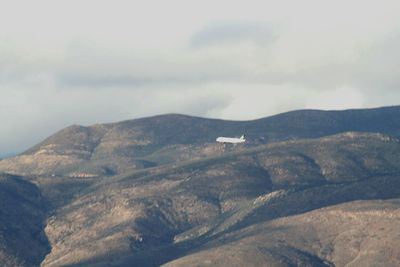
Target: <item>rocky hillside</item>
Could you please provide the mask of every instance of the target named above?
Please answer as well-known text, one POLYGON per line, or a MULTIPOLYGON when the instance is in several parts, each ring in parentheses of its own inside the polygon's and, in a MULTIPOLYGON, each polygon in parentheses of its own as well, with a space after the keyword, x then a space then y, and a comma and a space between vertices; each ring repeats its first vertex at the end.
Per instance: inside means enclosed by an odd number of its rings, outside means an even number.
POLYGON ((259 223, 240 230, 227 233, 199 247, 185 256, 164 265, 169 267, 188 266, 327 266, 400 266, 400 258, 398 246, 400 242, 400 235, 398 231, 400 224, 400 199, 394 200, 361 201, 351 202, 302 214, 259 223))
POLYGON ((267 118, 251 121, 228 121, 200 118, 173 114, 109 124, 100 124, 87 127, 74 125, 59 132, 17 157, 0 161, 0 171, 21 175, 52 175, 85 178, 97 177, 106 175, 111 176, 123 173, 129 170, 136 170, 175 162, 208 157, 223 153, 220 146, 215 144, 215 138, 221 135, 232 136, 239 136, 244 132, 247 136, 248 141, 244 147, 249 147, 278 141, 320 137, 349 131, 383 133, 395 136, 400 136, 400 107, 389 107, 383 108, 362 110, 330 111, 305 110, 290 112, 267 118))
POLYGON ((50 246, 44 231, 46 217, 46 204, 38 188, 34 185, 18 177, 4 174, 0 174, 0 262, 2 266, 38 266, 45 256, 50 250, 50 246))
POLYGON ((400 107, 377 109, 327 112, 306 110, 291 112, 260 120, 240 122, 205 119, 178 115, 168 115, 90 127, 74 126, 64 129, 21 155, 0 162, 1 171, 25 176, 0 174, 0 264, 6 266, 285 266, 400 266, 400 235, 396 232, 400 225, 400 107), (248 144, 235 146, 223 146, 215 143, 215 138, 220 135, 234 136, 247 133, 248 144))
MULTIPOLYGON (((192 161, 176 166, 166 166, 120 176, 111 181, 106 179, 95 183, 85 189, 69 204, 60 209, 49 220, 45 231, 53 248, 44 262, 44 266, 74 265, 80 263, 107 266, 128 266, 133 262, 146 266, 157 266, 212 245, 223 240, 226 235, 230 236, 250 227, 329 206, 356 200, 398 198, 400 194, 400 145, 398 140, 379 134, 367 134, 347 133, 315 140, 282 142, 206 159, 192 161)), ((330 262, 338 266, 344 266, 334 260, 335 256, 321 254, 304 248, 301 244, 286 253, 292 262, 304 258, 305 262, 330 262)), ((324 236, 316 240, 316 234, 311 236, 303 235, 302 240, 307 243, 325 242, 324 236)), ((237 266, 251 259, 251 253, 239 260, 237 266)), ((398 242, 397 236, 388 237, 389 242, 398 242)), ((222 252, 220 266, 227 266, 222 252)), ((351 224, 342 225, 339 219, 335 223, 344 228, 351 224)), ((285 230, 280 233, 276 230, 277 236, 286 234, 285 230)), ((292 228, 290 235, 295 235, 297 230, 292 228)), ((182 267, 188 262, 183 258, 182 267)), ((258 266, 257 262, 248 261, 254 265, 258 266)), ((376 246, 383 245, 377 241, 376 246)), ((267 256, 265 263, 270 262, 267 256)), ((361 225, 353 225, 358 229, 361 225)), ((357 202, 361 207, 363 202, 357 202)), ((393 248, 396 253, 400 251, 393 248)))

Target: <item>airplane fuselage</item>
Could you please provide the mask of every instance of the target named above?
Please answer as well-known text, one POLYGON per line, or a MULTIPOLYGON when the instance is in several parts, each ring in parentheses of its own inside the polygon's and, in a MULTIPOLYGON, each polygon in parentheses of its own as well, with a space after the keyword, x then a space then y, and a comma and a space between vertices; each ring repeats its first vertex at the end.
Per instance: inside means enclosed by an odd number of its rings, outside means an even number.
POLYGON ((224 143, 237 144, 246 142, 246 141, 243 137, 241 138, 222 137, 219 137, 215 140, 220 143, 224 143))

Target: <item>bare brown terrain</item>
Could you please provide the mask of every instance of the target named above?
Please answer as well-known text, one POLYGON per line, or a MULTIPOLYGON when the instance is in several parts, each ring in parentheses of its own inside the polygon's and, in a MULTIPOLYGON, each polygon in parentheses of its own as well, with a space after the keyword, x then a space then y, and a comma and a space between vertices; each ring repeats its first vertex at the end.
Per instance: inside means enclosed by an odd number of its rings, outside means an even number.
POLYGON ((0 218, 0 262, 5 266, 279 266, 398 266, 400 262, 400 236, 396 231, 400 226, 400 116, 400 107, 368 110, 353 110, 337 112, 303 111, 291 112, 260 120, 239 122, 203 119, 178 115, 169 115, 89 127, 73 126, 60 131, 21 155, 0 161, 0 171, 4 172, 0 188, 2 195, 0 218), (218 135, 239 135, 246 132, 248 141, 245 145, 223 146, 213 142, 218 135))
POLYGON ((400 266, 400 251, 398 247, 400 240, 400 234, 398 230, 400 226, 400 200, 361 201, 351 202, 327 208, 323 208, 299 215, 286 217, 260 223, 226 234, 190 252, 185 256, 164 265, 165 266, 400 266))

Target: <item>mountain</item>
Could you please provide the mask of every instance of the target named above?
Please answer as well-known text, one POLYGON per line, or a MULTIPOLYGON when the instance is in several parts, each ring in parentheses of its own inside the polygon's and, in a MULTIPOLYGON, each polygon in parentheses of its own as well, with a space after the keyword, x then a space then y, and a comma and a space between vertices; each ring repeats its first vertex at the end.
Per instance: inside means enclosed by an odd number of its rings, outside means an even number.
POLYGON ((221 135, 233 136, 245 133, 249 141, 244 147, 250 147, 279 141, 306 138, 315 138, 349 131, 383 133, 394 136, 400 136, 400 106, 373 109, 337 111, 304 110, 285 113, 275 116, 252 121, 228 121, 200 118, 174 114, 165 115, 116 123, 95 125, 87 127, 75 125, 62 130, 17 157, 0 161, 0 170, 19 175, 53 175, 76 177, 95 177, 107 175, 111 176, 123 173, 129 170, 137 170, 169 163, 199 158, 204 158, 223 152, 215 142, 215 138, 221 135))
MULTIPOLYGON (((212 245, 228 236, 246 231, 251 227, 325 207, 356 200, 397 198, 400 194, 400 178, 399 174, 400 144, 398 140, 377 134, 360 134, 352 133, 312 140, 276 143, 236 153, 194 161, 174 167, 154 168, 145 173, 131 174, 90 186, 70 203, 62 208, 50 219, 46 229, 46 233, 54 249, 46 258, 44 266, 74 265, 78 263, 127 266, 134 262, 143 265, 155 266, 212 245)), ((312 258, 318 258, 321 262, 335 256, 330 254, 323 257, 312 251, 304 251, 312 258)), ((323 238, 314 241, 312 236, 302 236, 303 240, 311 239, 306 242, 323 242, 323 238)), ((398 235, 387 238, 393 243, 400 241, 398 235)), ((393 220, 392 228, 400 226, 400 221, 393 220)), ((296 249, 302 252, 304 248, 300 244, 296 249)), ((298 258, 294 252, 293 261, 298 258)), ((388 220, 393 216, 388 212, 388 220)), ((225 257, 223 252, 219 257, 225 257)))
POLYGON ((339 111, 306 110, 290 112, 259 120, 238 122, 198 118, 174 114, 88 127, 72 126, 64 129, 20 155, 0 161, 0 170, 8 174, 2 174, 0 193, 2 197, 0 217, 0 262, 7 266, 188 266, 396 266, 400 265, 400 164, 400 106, 375 109, 339 111), (214 143, 218 135, 235 136, 245 132, 248 141, 245 145, 224 146, 214 143), (27 244, 34 249, 26 249, 27 244))

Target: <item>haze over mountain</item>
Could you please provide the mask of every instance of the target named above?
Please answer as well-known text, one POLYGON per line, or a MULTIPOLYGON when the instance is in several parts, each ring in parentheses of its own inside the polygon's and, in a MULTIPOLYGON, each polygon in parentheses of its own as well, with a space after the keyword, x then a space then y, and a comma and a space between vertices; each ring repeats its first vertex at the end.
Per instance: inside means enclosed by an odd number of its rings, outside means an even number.
POLYGON ((1 181, 2 211, 0 215, 0 261, 6 266, 75 266, 234 266, 393 266, 400 265, 400 148, 400 106, 372 109, 335 111, 300 110, 251 121, 225 121, 172 114, 107 124, 99 124, 87 127, 74 125, 62 130, 18 156, 0 161, 1 181), (246 133, 247 143, 235 146, 216 144, 215 139, 219 135, 236 136, 246 133), (31 247, 28 254, 24 252, 27 244, 31 247))

